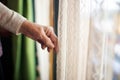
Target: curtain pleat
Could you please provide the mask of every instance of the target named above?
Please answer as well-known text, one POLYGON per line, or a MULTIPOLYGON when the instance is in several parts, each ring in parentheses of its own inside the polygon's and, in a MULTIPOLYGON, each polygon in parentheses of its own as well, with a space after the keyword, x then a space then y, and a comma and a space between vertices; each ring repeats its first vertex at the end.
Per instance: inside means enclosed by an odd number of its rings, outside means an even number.
POLYGON ((58 33, 59 47, 59 51, 57 55, 57 80, 86 80, 86 66, 88 53, 88 46, 89 34, 89 30, 90 12, 90 0, 59 0, 59 7, 58 24, 58 33))
MULTIPOLYGON (((35 42, 32 40, 22 35, 18 35, 20 36, 13 36, 13 52, 14 68, 14 80, 35 80, 36 78, 36 68, 35 70, 36 66, 35 53, 35 42)), ((10 8, 18 12, 29 20, 32 21, 34 21, 34 6, 33 8, 34 3, 33 1, 35 0, 8 0, 8 4, 9 8, 10 8)))

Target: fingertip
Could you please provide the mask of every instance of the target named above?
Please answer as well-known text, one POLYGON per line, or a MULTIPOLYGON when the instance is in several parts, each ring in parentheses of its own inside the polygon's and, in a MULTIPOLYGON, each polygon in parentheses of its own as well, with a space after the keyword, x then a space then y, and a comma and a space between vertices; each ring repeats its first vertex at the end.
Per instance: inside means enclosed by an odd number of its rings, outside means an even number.
POLYGON ((53 43, 51 42, 53 41, 49 41, 48 43, 47 41, 47 46, 52 49, 55 47, 53 43))

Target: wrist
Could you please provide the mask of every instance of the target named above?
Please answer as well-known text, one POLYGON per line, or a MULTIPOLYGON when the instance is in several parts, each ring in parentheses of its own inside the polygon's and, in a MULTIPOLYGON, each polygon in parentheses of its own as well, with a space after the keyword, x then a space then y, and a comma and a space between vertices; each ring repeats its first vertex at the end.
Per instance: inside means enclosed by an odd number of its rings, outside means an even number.
POLYGON ((40 33, 37 26, 36 25, 36 24, 27 20, 25 20, 21 26, 20 30, 18 31, 28 37, 33 39, 36 40, 38 40, 36 39, 40 36, 39 32, 40 33))

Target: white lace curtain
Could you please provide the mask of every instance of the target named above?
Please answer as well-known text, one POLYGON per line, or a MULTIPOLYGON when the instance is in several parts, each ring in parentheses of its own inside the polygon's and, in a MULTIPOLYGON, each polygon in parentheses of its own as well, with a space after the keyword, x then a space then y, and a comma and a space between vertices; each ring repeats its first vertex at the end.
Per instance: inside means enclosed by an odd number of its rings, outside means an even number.
POLYGON ((112 60, 114 56, 114 51, 113 53, 115 38, 115 34, 114 30, 115 26, 114 22, 115 22, 117 18, 115 17, 116 13, 116 5, 115 7, 112 5, 110 4, 113 4, 114 0, 64 0, 59 0, 59 9, 58 28, 59 48, 60 49, 58 54, 57 55, 57 80, 112 80, 113 73, 112 70, 112 60), (99 8, 95 10, 94 9, 94 8, 99 8), (104 3, 103 1, 104 1, 106 2, 104 3), (98 4, 96 3, 97 1, 98 3, 98 4), (105 8, 105 9, 103 8, 104 6, 105 8))
POLYGON ((57 80, 86 80, 86 75, 87 59, 88 45, 89 33, 90 15, 90 0, 59 0, 59 12, 58 29, 59 46, 60 48, 59 53, 57 55, 57 80))

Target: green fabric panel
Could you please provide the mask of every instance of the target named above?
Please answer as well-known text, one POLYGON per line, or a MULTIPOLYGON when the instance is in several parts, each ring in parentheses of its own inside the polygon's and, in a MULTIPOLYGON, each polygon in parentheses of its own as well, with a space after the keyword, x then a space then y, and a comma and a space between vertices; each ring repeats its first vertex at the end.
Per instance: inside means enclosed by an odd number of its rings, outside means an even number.
MULTIPOLYGON (((15 68, 14 75, 14 80, 36 80, 36 69, 35 69, 36 67, 35 62, 36 64, 35 59, 35 42, 32 40, 28 38, 23 36, 24 35, 19 35, 18 37, 14 36, 13 37, 13 48, 14 64, 14 70, 15 68)), ((9 8, 10 8, 18 12, 27 18, 28 20, 32 21, 34 20, 33 11, 34 10, 33 7, 33 0, 8 0, 8 4, 9 8)))
MULTIPOLYGON (((21 61, 21 55, 22 51, 21 51, 22 49, 21 45, 22 47, 22 35, 17 36, 13 35, 13 51, 12 49, 13 53, 14 69, 14 80, 19 80, 20 71, 21 61)), ((8 0, 8 6, 11 10, 12 9, 21 14, 23 14, 23 10, 22 12, 23 6, 23 0, 8 0)))
MULTIPOLYGON (((36 45, 33 43, 35 42, 30 39, 26 37, 24 39, 25 45, 24 43, 25 51, 25 55, 26 53, 25 58, 27 58, 23 60, 25 60, 23 64, 24 64, 23 68, 24 66, 28 68, 24 69, 25 70, 21 72, 25 72, 26 76, 22 77, 22 80, 35 80, 35 78, 36 77, 32 76, 36 74, 35 69, 35 65, 34 67, 35 63, 35 48, 34 50, 35 47, 31 45, 36 45), (33 69, 35 70, 30 70, 33 69)), ((32 5, 32 0, 28 0, 24 1, 24 8, 25 10, 23 12, 24 15, 28 20, 33 21, 33 15, 32 17, 33 13, 33 5, 32 7, 33 3, 32 5)))
POLYGON ((13 56, 14 60, 13 58, 14 64, 14 79, 17 80, 18 80, 20 73, 19 75, 21 63, 21 56, 22 50, 21 52, 22 40, 22 36, 18 36, 18 37, 13 36, 13 51, 12 49, 13 53, 13 56))

